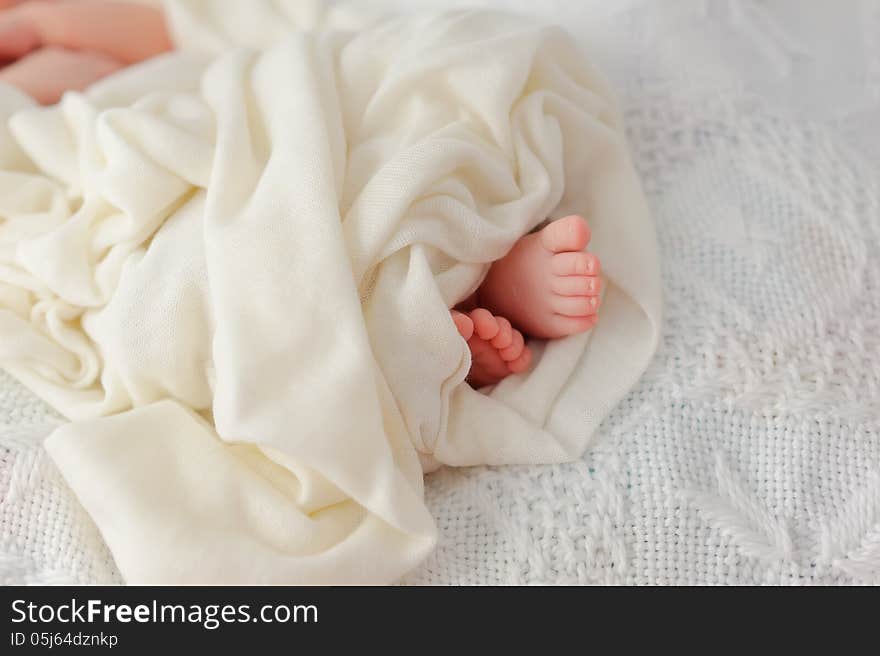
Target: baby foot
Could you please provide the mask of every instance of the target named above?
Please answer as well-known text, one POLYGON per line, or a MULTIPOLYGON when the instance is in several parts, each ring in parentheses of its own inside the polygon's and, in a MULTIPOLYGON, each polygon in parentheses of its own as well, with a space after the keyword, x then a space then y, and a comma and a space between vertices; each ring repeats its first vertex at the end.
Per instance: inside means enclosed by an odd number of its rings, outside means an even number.
POLYGON ((596 324, 601 282, 599 277, 600 263, 595 255, 584 251, 590 239, 590 230, 585 220, 578 216, 569 216, 552 222, 538 232, 527 235, 518 241, 506 256, 493 264, 486 278, 477 293, 478 304, 507 318, 532 337, 552 339, 583 332, 592 328, 596 324))
POLYGON ((467 341, 472 357, 472 364, 467 381, 476 387, 494 384, 512 373, 519 373, 527 370, 531 360, 531 351, 525 344, 522 334, 511 326, 510 322, 503 317, 497 316, 482 308, 477 308, 466 314, 453 309, 452 317, 462 337, 467 341))

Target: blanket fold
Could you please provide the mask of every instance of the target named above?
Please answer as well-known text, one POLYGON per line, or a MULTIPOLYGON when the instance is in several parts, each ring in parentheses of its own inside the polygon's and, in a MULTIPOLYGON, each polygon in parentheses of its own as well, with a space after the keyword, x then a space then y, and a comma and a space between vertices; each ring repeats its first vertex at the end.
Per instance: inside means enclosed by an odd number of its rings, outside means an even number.
POLYGON ((125 71, 49 109, 35 108, 9 88, 0 92, 0 364, 72 420, 49 437, 45 446, 101 531, 127 581, 141 583, 384 583, 397 579, 426 557, 437 537, 423 498, 423 470, 435 466, 558 462, 580 457, 602 419, 642 373, 657 344, 660 311, 659 270, 653 230, 610 92, 564 31, 498 12, 470 11, 372 21, 355 32, 356 19, 288 3, 255 3, 236 33, 213 2, 172 2, 168 10, 181 51, 125 71), (534 369, 479 393, 463 383, 471 361, 447 310, 476 289, 490 264, 542 221, 571 213, 587 216, 607 280, 602 320, 591 333, 536 346, 534 369))

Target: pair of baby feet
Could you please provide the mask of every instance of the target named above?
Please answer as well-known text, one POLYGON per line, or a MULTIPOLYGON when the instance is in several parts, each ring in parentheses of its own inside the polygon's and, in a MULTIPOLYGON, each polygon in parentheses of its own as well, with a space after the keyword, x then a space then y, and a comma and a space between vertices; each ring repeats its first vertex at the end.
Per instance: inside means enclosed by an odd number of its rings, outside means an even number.
POLYGON ((494 384, 511 374, 526 371, 531 363, 531 351, 525 343, 524 333, 534 338, 553 339, 588 331, 596 324, 601 286, 599 260, 595 255, 584 251, 590 239, 590 230, 585 220, 578 216, 569 216, 550 223, 541 230, 521 238, 506 256, 492 265, 486 279, 473 297, 452 311, 452 317, 460 334, 467 342, 472 355, 472 367, 467 380, 476 387, 494 384))

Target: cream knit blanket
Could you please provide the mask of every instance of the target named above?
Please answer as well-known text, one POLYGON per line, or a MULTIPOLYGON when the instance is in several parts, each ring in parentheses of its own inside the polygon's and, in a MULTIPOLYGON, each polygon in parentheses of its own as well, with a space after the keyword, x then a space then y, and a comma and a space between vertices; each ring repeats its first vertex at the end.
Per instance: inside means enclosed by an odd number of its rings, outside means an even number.
POLYGON ((559 462, 579 458, 603 417, 641 375, 657 344, 660 306, 659 275, 654 232, 608 89, 563 31, 495 12, 459 12, 382 21, 360 31, 343 31, 351 17, 303 11, 301 3, 249 3, 243 16, 217 12, 215 2, 174 2, 169 8, 182 52, 131 69, 50 109, 35 108, 9 88, 0 92, 0 212, 0 364, 72 421, 52 433, 45 446, 101 532, 127 582, 354 583, 395 581, 431 553, 437 532, 423 500, 423 466, 559 462), (543 219, 575 212, 588 216, 608 281, 602 320, 594 332, 539 346, 531 373, 506 380, 485 395, 463 383, 470 359, 447 310, 477 288, 489 264, 543 219))

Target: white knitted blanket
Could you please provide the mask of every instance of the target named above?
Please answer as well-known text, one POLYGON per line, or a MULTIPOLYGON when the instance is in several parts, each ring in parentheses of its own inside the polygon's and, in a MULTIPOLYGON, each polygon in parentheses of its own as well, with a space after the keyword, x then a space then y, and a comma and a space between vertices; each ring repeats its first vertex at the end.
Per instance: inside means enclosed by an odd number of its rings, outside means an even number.
MULTIPOLYGON (((603 422, 596 448, 571 465, 443 470, 428 478, 427 500, 442 532, 437 552, 407 580, 412 583, 880 583, 880 346, 880 133, 880 3, 852 3, 849 14, 835 13, 834 3, 812 5, 809 13, 793 2, 669 3, 560 3, 550 15, 583 36, 624 95, 631 140, 656 219, 663 253, 666 308, 662 348, 641 383, 603 422)), ((4 375, 0 403, 4 453, 0 479, 3 552, 0 575, 5 582, 103 582, 119 580, 108 551, 37 445, 58 418, 4 375)), ((532 3, 506 3, 521 10, 532 3)))

